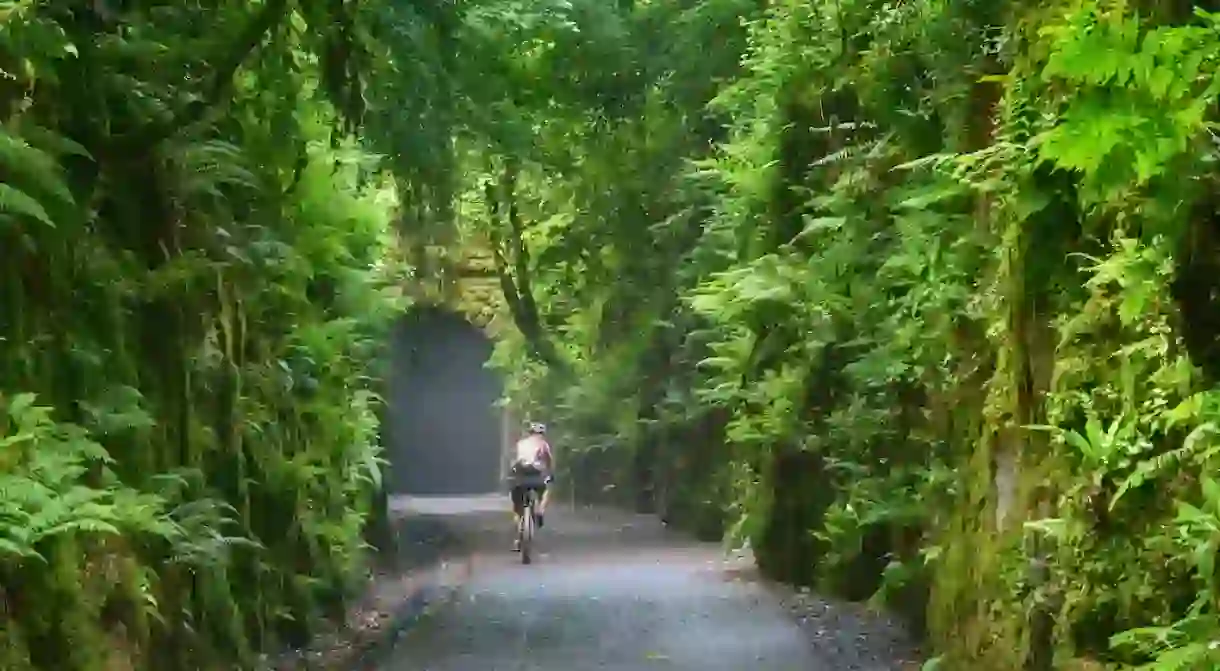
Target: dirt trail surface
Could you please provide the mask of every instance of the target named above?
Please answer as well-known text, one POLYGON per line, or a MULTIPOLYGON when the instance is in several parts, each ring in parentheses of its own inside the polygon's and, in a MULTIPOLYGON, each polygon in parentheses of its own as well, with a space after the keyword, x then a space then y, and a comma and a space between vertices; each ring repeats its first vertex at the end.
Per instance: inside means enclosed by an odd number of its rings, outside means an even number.
POLYGON ((881 634, 875 642, 858 627, 846 627, 841 636, 799 625, 774 590, 752 578, 752 563, 746 558, 725 557, 717 546, 697 543, 665 528, 654 518, 601 510, 575 510, 567 506, 554 506, 538 536, 535 563, 525 567, 511 550, 511 519, 504 496, 398 499, 393 504, 398 513, 444 518, 472 555, 464 584, 400 639, 381 671, 621 671, 643 669, 727 671, 886 671, 910 668, 897 659, 892 638, 881 634))

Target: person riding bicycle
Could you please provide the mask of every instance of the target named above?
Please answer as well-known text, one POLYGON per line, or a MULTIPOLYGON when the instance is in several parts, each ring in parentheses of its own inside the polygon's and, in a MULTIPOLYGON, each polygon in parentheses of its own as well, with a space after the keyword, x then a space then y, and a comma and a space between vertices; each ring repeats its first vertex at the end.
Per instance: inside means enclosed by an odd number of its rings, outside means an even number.
POLYGON ((520 524, 520 518, 524 511, 526 491, 531 488, 537 490, 542 496, 535 513, 536 522, 539 527, 543 526, 544 516, 549 498, 548 484, 553 480, 554 464, 554 456, 550 445, 545 437, 547 427, 543 424, 535 422, 530 424, 527 435, 517 442, 515 458, 511 470, 514 480, 511 492, 515 523, 520 524))

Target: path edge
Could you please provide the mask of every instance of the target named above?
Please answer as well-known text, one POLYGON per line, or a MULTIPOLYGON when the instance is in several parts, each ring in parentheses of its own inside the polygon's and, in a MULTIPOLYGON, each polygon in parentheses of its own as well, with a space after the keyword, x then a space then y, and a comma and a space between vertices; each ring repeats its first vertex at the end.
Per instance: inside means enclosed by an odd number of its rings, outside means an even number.
MULTIPOLYGON (((374 671, 389 657, 402 637, 425 619, 432 610, 447 603, 472 573, 475 551, 457 535, 448 535, 440 551, 423 562, 412 564, 408 561, 396 570, 381 573, 370 578, 363 596, 352 606, 344 623, 333 630, 319 636, 306 647, 263 658, 256 671, 374 671), (394 592, 396 583, 407 588, 389 598, 379 597, 378 591, 394 592), (371 617, 379 621, 376 626, 361 626, 361 620, 371 617)), ((415 521, 436 522, 447 526, 439 516, 419 515, 415 521)))
POLYGON ((376 633, 365 638, 340 659, 331 660, 317 671, 336 671, 340 670, 363 671, 373 671, 378 668, 391 656, 402 637, 427 618, 429 612, 450 602, 456 595, 462 583, 469 577, 472 570, 473 558, 466 554, 461 560, 458 576, 448 579, 442 575, 445 569, 444 560, 422 572, 430 577, 419 581, 415 588, 401 601, 392 608, 384 624, 376 633))

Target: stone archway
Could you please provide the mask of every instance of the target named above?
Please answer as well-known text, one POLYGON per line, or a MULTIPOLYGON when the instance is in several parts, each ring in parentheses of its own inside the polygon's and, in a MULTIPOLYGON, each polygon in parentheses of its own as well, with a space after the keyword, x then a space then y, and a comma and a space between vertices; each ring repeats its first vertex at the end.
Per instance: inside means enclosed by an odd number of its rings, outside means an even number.
POLYGON ((501 489, 502 412, 494 405, 503 392, 500 377, 485 366, 494 346, 486 334, 457 313, 438 307, 415 307, 394 328, 386 421, 390 492, 413 495, 449 495, 482 494, 501 489))

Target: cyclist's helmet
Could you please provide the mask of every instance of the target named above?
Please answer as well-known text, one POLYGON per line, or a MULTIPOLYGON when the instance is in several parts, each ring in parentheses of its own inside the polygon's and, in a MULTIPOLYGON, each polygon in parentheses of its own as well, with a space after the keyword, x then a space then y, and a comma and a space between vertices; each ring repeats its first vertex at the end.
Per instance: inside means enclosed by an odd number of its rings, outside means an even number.
POLYGON ((533 434, 544 435, 546 432, 546 425, 542 423, 536 422, 531 422, 529 425, 529 433, 533 434))

